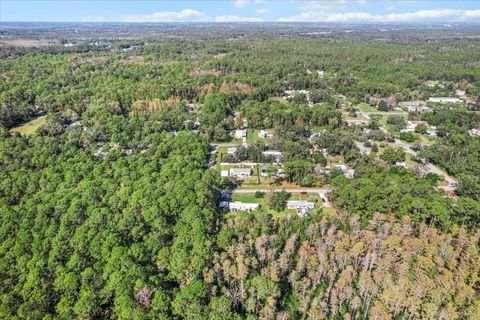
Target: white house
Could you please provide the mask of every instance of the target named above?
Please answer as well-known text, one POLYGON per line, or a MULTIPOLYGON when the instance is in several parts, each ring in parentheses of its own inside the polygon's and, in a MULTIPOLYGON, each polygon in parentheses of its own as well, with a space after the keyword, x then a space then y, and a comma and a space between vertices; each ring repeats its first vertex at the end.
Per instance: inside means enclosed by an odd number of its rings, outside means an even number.
POLYGON ((400 132, 414 132, 416 127, 421 124, 427 124, 427 122, 423 121, 407 121, 407 127, 404 129, 400 130, 400 132))
POLYGON ((457 89, 456 92, 455 92, 458 97, 465 97, 466 95, 466 91, 464 90, 457 89))
POLYGON ((405 162, 397 162, 396 161, 395 166, 406 168, 407 168, 407 163, 405 162))
POLYGON ((234 212, 237 211, 245 211, 249 212, 258 209, 259 205, 258 203, 245 203, 238 201, 234 201, 236 202, 231 202, 229 203, 229 207, 230 211, 234 212))
POLYGON ((291 200, 287 202, 287 208, 290 209, 296 210, 298 215, 302 216, 308 213, 309 209, 313 209, 315 205, 314 202, 307 201, 301 200, 291 200))
POLYGON ((480 129, 473 129, 469 130, 469 132, 470 136, 480 138, 480 129))
POLYGON ((251 176, 252 172, 253 171, 249 168, 232 168, 231 170, 230 168, 229 174, 230 176, 234 176, 238 178, 245 178, 251 176))
POLYGON ((240 129, 235 131, 235 138, 239 139, 246 138, 247 134, 247 130, 245 129, 240 129))
POLYGON ((221 170, 220 174, 222 178, 223 177, 228 177, 229 175, 229 170, 221 170))
POLYGON ((429 98, 430 103, 431 102, 438 103, 458 103, 462 102, 462 100, 458 98, 454 97, 433 97, 429 98))
POLYGON ((263 150, 262 155, 266 156, 270 156, 275 158, 276 161, 279 162, 282 155, 282 153, 278 151, 264 151, 263 150))
POLYGON ((227 149, 227 153, 230 154, 234 154, 237 150, 237 148, 235 147, 230 147, 227 149))
POLYGON ((334 168, 337 168, 341 170, 346 178, 351 179, 355 178, 354 177, 355 170, 353 169, 348 169, 345 165, 341 164, 332 164, 333 169, 334 168))
POLYGON ((258 134, 258 137, 261 138, 266 138, 266 131, 264 130, 260 130, 258 134))
POLYGON ((348 126, 357 125, 364 125, 368 124, 368 122, 367 120, 357 119, 347 119, 344 121, 346 121, 348 126))
POLYGON ((321 77, 323 77, 325 74, 326 73, 322 70, 317 70, 317 75, 321 77))
POLYGON ((418 100, 416 101, 404 101, 399 103, 399 106, 404 109, 407 109, 407 111, 412 112, 428 112, 432 109, 428 107, 427 107, 425 101, 418 100))

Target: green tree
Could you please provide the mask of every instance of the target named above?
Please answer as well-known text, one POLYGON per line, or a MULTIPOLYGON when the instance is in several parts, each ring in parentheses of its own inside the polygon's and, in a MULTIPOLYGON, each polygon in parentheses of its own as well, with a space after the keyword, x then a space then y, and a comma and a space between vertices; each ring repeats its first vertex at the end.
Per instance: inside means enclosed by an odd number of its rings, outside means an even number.
POLYGON ((290 199, 291 195, 290 193, 285 191, 286 190, 283 190, 279 192, 274 192, 270 194, 269 199, 269 204, 270 208, 278 212, 285 210, 287 202, 290 199))

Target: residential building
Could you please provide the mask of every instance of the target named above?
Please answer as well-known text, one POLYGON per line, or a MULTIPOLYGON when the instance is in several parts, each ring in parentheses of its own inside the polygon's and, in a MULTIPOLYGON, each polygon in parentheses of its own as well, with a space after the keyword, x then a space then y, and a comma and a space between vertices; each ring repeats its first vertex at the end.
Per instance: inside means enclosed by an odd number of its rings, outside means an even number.
POLYGON ((406 168, 407 168, 407 163, 405 162, 397 162, 396 161, 395 166, 406 168))
POLYGON ((345 177, 349 179, 353 179, 354 177, 355 170, 354 169, 350 169, 345 166, 346 165, 340 164, 332 164, 332 168, 339 168, 343 173, 345 177))
POLYGON ((465 97, 466 95, 466 91, 464 90, 457 89, 456 92, 455 92, 458 97, 465 97))
POLYGON ((473 129, 469 130, 469 132, 470 136, 480 138, 480 129, 473 129))
POLYGON ((408 121, 407 123, 407 127, 403 129, 400 130, 400 132, 414 132, 416 127, 420 124, 426 124, 427 126, 427 122, 425 121, 408 121))
POLYGON ((229 175, 229 170, 221 170, 220 174, 222 178, 223 177, 228 177, 229 175))
POLYGON ((266 131, 264 130, 260 130, 258 134, 258 137, 264 139, 262 138, 266 138, 266 131))
POLYGON ((367 120, 357 119, 347 119, 344 121, 346 121, 348 126, 357 125, 364 125, 368 124, 368 122, 367 120))
POLYGON ((240 129, 235 131, 235 138, 239 139, 246 138, 247 134, 247 130, 245 129, 240 129))
POLYGON ((259 208, 259 204, 257 203, 246 203, 239 201, 234 201, 236 202, 231 202, 229 203, 229 207, 230 211, 234 212, 239 211, 246 211, 248 212, 253 211, 259 208))
POLYGON ((276 162, 280 162, 280 161, 282 154, 281 152, 277 151, 263 151, 262 154, 263 155, 267 157, 272 157, 274 158, 276 162))
POLYGON ((458 98, 454 97, 433 97, 429 98, 430 103, 431 102, 438 103, 458 103, 462 102, 462 100, 458 98))
POLYGON ((227 153, 230 154, 234 154, 237 150, 237 148, 235 147, 230 147, 227 149, 227 153))
POLYGON ((233 176, 239 178, 245 178, 251 176, 252 172, 253 171, 249 168, 231 168, 229 172, 229 176, 233 176))
POLYGON ((296 210, 298 215, 302 216, 308 213, 310 209, 314 209, 315 203, 310 201, 298 200, 291 200, 287 202, 287 208, 290 209, 296 210))
POLYGON ((427 107, 425 101, 417 100, 419 101, 404 101, 399 103, 399 106, 404 109, 405 109, 410 112, 427 112, 431 110, 431 108, 427 107))

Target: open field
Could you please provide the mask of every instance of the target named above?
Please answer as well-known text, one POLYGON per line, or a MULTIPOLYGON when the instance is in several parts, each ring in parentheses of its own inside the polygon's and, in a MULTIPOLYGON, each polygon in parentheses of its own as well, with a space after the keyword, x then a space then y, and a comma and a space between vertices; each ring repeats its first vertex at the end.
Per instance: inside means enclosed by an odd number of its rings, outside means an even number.
MULTIPOLYGON (((270 209, 268 202, 268 193, 264 193, 264 197, 260 198, 255 197, 255 193, 233 193, 231 201, 239 201, 247 203, 256 203, 260 204, 260 209, 254 212, 259 214, 264 213, 270 214, 274 217, 281 217, 289 215, 296 215, 296 210, 286 209, 280 212, 270 209)), ((309 193, 305 194, 297 193, 292 193, 290 199, 291 200, 307 200, 313 196, 317 198, 316 206, 313 212, 321 207, 321 201, 316 193, 309 193)), ((229 212, 226 216, 231 218, 236 216, 242 213, 236 212, 229 212)))
POLYGON ((21 125, 11 129, 10 131, 12 132, 16 132, 28 135, 33 134, 37 131, 36 130, 46 122, 47 116, 45 115, 36 118, 32 120, 21 125))

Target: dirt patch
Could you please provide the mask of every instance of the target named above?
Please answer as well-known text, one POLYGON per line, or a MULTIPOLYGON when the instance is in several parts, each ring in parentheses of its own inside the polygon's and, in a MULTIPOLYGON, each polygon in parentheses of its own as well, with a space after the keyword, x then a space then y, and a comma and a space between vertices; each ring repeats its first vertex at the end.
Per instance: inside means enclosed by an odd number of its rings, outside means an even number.
POLYGON ((210 70, 198 68, 194 68, 190 71, 190 75, 198 76, 211 75, 215 75, 213 76, 218 77, 221 75, 221 71, 216 69, 210 69, 210 70))
POLYGON ((69 58, 70 63, 71 62, 84 63, 100 63, 106 61, 108 58, 105 56, 76 56, 74 57, 69 58))

